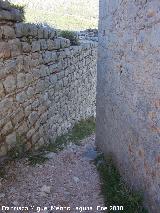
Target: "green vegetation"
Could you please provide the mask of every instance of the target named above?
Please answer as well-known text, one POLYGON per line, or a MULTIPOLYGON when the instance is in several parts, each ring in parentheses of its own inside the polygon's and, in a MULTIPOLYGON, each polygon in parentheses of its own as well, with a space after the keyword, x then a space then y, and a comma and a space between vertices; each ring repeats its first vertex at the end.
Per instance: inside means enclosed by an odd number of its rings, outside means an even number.
MULTIPOLYGON (((120 175, 113 162, 112 158, 105 159, 103 155, 99 155, 95 161, 95 163, 99 172, 102 183, 101 187, 102 189, 102 193, 105 199, 105 205, 108 206, 123 206, 124 208, 123 212, 126 213, 145 213, 149 212, 143 207, 143 197, 141 192, 134 192, 131 188, 130 190, 126 184, 125 184, 120 175)), ((116 211, 109 211, 112 212, 119 212, 118 210, 116 211)))
POLYGON ((80 145, 80 141, 91 134, 95 131, 95 119, 92 117, 86 120, 82 120, 74 126, 72 130, 70 130, 67 134, 57 137, 55 141, 50 140, 50 143, 43 146, 36 151, 26 151, 26 147, 23 138, 17 134, 17 138, 16 142, 15 147, 12 148, 8 153, 9 160, 4 165, 0 167, 0 177, 4 177, 5 173, 5 165, 10 161, 23 158, 23 157, 27 157, 29 165, 33 165, 40 164, 44 163, 49 158, 45 155, 49 152, 58 152, 64 149, 70 142, 80 145))
POLYGON ((20 10, 22 12, 24 12, 25 6, 26 5, 16 4, 12 4, 11 2, 11 7, 15 9, 20 10))
POLYGON ((4 178, 6 174, 6 167, 8 163, 14 160, 23 158, 24 157, 27 155, 26 146, 24 142, 24 139, 22 138, 23 137, 17 134, 16 137, 16 141, 15 146, 10 149, 7 154, 8 155, 8 159, 5 159, 2 165, 0 165, 0 178, 4 178))
POLYGON ((5 168, 5 166, 0 165, 0 178, 4 178, 6 173, 5 168))
POLYGON ((26 146, 24 142, 24 139, 22 138, 23 137, 17 134, 16 137, 16 142, 15 146, 11 148, 8 152, 8 156, 9 158, 14 160, 15 159, 21 159, 24 155, 25 152, 26 154, 26 146))
POLYGON ((97 28, 98 26, 98 5, 99 1, 97 0, 78 0, 80 1, 74 0, 57 0, 59 1, 51 0, 42 1, 40 0, 36 0, 32 1, 28 0, 11 0, 11 2, 16 4, 17 5, 25 5, 25 16, 26 22, 35 23, 47 23, 51 26, 59 29, 68 30, 78 30, 92 28, 97 28))
POLYGON ((45 163, 48 159, 46 156, 45 157, 43 152, 41 153, 42 152, 38 153, 30 153, 28 157, 28 164, 34 166, 34 165, 41 164, 45 163))
POLYGON ((25 14, 24 16, 25 12, 25 5, 19 4, 13 4, 11 3, 12 8, 19 10, 20 10, 23 15, 22 21, 25 21, 25 14))
POLYGON ((71 45, 79 45, 79 41, 77 36, 75 32, 73 31, 72 31, 64 30, 66 31, 62 31, 59 33, 61 37, 63 37, 69 39, 71 43, 71 45))
POLYGON ((95 119, 92 117, 86 120, 82 120, 74 126, 72 130, 68 133, 64 135, 57 137, 55 141, 53 141, 51 140, 49 144, 42 146, 37 152, 33 152, 29 154, 28 159, 30 165, 42 164, 43 163, 49 159, 46 157, 46 153, 49 152, 58 152, 64 149, 70 142, 80 145, 80 140, 81 140, 90 135, 95 131, 95 119))
POLYGON ((96 128, 95 122, 95 118, 92 117, 86 120, 82 120, 77 124, 74 126, 70 134, 70 140, 76 143, 83 139, 87 136, 91 135, 94 131, 95 133, 95 126, 96 128))

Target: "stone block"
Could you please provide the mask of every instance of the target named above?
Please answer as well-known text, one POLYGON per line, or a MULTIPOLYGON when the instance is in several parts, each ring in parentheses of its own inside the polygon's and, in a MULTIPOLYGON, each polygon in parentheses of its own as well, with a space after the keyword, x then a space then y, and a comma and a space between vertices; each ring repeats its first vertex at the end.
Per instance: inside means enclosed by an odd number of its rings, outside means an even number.
POLYGON ((39 59, 34 60, 36 59, 32 59, 30 62, 30 68, 34 68, 40 65, 40 63, 39 59))
POLYGON ((40 51, 40 42, 38 41, 33 41, 32 44, 32 52, 36 52, 40 51))
MULTIPOLYGON (((19 22, 23 21, 24 17, 24 16, 23 12, 17 9, 13 8, 10 7, 9 9, 3 8, 0 6, 1 10, 0 17, 0 21, 6 21, 19 22)), ((8 2, 9 1, 1 1, 0 4, 4 4, 8 2)))
POLYGON ((7 146, 8 144, 8 149, 9 149, 15 146, 17 141, 16 132, 14 132, 12 133, 7 136, 6 137, 6 141, 5 139, 7 146))
POLYGON ((21 108, 19 108, 12 117, 12 122, 15 126, 16 125, 22 121, 25 115, 23 109, 21 108))
POLYGON ((63 83, 64 87, 66 87, 68 83, 68 78, 66 77, 64 78, 63 79, 63 83))
POLYGON ((26 121, 23 121, 17 130, 19 134, 22 134, 27 133, 28 129, 28 125, 27 125, 26 121))
POLYGON ((32 107, 30 106, 32 105, 30 105, 26 107, 25 110, 25 116, 28 117, 29 115, 30 114, 31 114, 32 107))
POLYGON ((49 66, 49 74, 55 73, 53 74, 55 74, 59 72, 59 69, 57 64, 53 64, 49 66))
POLYGON ((27 90, 27 94, 28 98, 31 98, 35 93, 34 87, 29 87, 27 90))
POLYGON ((25 91, 21 91, 23 92, 17 94, 16 97, 16 101, 20 103, 24 103, 26 100, 27 96, 25 91))
POLYGON ((11 121, 9 121, 3 128, 1 131, 1 133, 3 136, 10 132, 11 131, 13 127, 11 121))
POLYGON ((53 40, 49 39, 47 41, 48 50, 54 50, 55 48, 55 42, 53 40))
POLYGON ((0 4, 1 11, 2 9, 7 10, 9 11, 11 8, 9 1, 1 1, 0 4))
POLYGON ((6 25, 5 25, 1 27, 2 33, 2 38, 5 39, 12 39, 16 38, 16 36, 14 28, 6 25))
POLYGON ((43 31, 44 35, 43 33, 44 39, 48 39, 49 37, 49 30, 46 28, 44 28, 43 31))
POLYGON ((37 60, 39 60, 40 54, 39 52, 34 52, 31 54, 32 58, 32 59, 37 60))
POLYGON ((34 109, 38 108, 40 104, 39 100, 34 100, 36 101, 33 101, 32 105, 31 103, 32 109, 34 109))
MULTIPOLYGON (((21 72, 19 71, 25 70, 29 71, 29 67, 26 66, 26 61, 23 59, 27 56, 21 55, 19 56, 17 56, 15 60, 14 58, 14 60, 16 64, 16 72, 21 72)), ((29 58, 27 62, 28 62, 29 65, 29 58)))
POLYGON ((33 76, 33 74, 31 73, 26 73, 26 84, 28 85, 34 81, 33 76))
POLYGON ((13 103, 13 98, 12 97, 8 98, 8 97, 0 101, 0 120, 4 118, 5 117, 3 116, 8 114, 8 112, 12 111, 13 103))
POLYGON ((28 38, 29 36, 33 37, 31 36, 36 37, 37 35, 37 28, 36 26, 29 23, 17 23, 15 26, 16 37, 19 38, 23 37, 27 37, 28 38))
POLYGON ((50 39, 54 39, 57 35, 57 33, 55 29, 51 29, 50 34, 49 32, 49 37, 50 39))
POLYGON ((29 139, 30 139, 35 132, 35 128, 34 127, 28 131, 26 136, 28 140, 29 139))
POLYGON ((31 60, 31 55, 26 55, 28 56, 24 56, 23 64, 23 68, 26 70, 30 70, 31 66, 30 68, 31 60))
POLYGON ((16 37, 20 38, 24 36, 24 35, 28 35, 28 30, 23 26, 26 26, 22 23, 17 23, 15 26, 16 37))
POLYGON ((45 64, 46 64, 52 61, 52 52, 49 51, 45 51, 43 54, 43 59, 45 64))
POLYGON ((30 23, 29 28, 28 32, 29 30, 28 34, 33 37, 36 38, 37 38, 38 34, 38 29, 37 25, 33 24, 31 24, 30 23))
POLYGON ((47 41, 44 39, 40 39, 40 46, 41 50, 47 50, 48 46, 47 45, 47 41))
POLYGON ((26 75, 23 73, 18 73, 17 78, 17 88, 21 88, 25 86, 26 82, 26 75))
POLYGON ((66 48, 70 46, 70 40, 69 39, 61 38, 60 39, 60 46, 62 49, 66 48))
POLYGON ((48 75, 49 74, 49 70, 48 66, 44 66, 42 65, 40 69, 39 71, 38 69, 38 73, 39 77, 44 77, 48 75))
POLYGON ((30 44, 26 42, 22 42, 22 49, 24 53, 27 53, 31 52, 31 45, 30 44))
POLYGON ((4 20, 2 21, 7 20, 11 20, 11 13, 8 11, 6 10, 2 10, 1 8, 0 19, 0 20, 4 20))
POLYGON ((43 27, 39 26, 38 27, 38 37, 39 39, 43 39, 44 37, 44 32, 43 27))
POLYGON ((38 141, 40 137, 39 132, 35 132, 32 137, 32 144, 36 144, 38 141))
POLYGON ((3 145, 0 145, 0 157, 2 157, 6 156, 7 152, 7 148, 5 144, 1 144, 3 145))
POLYGON ((10 45, 6 42, 0 42, 0 60, 2 58, 3 59, 7 59, 11 57, 11 50, 10 45))
POLYGON ((52 51, 51 61, 54 62, 56 62, 58 58, 57 57, 57 53, 54 51, 52 51))
POLYGON ((31 112, 31 113, 28 117, 29 124, 32 126, 38 119, 39 117, 38 113, 35 111, 31 112))
POLYGON ((12 39, 14 40, 10 40, 9 43, 11 51, 11 55, 12 57, 16 57, 22 54, 22 44, 19 39, 12 39))
POLYGON ((7 76, 7 77, 3 82, 4 87, 6 91, 6 92, 10 93, 8 92, 13 92, 15 90, 16 86, 16 78, 12 75, 11 75, 7 76))
POLYGON ((61 48, 60 39, 59 38, 55 38, 54 41, 54 49, 57 50, 61 48))
POLYGON ((0 81, 0 98, 4 97, 5 95, 4 87, 2 83, 0 81))
POLYGON ((0 78, 4 78, 5 77, 9 74, 13 74, 17 72, 18 71, 17 66, 16 60, 7 60, 6 62, 5 60, 3 64, 0 64, 0 71, 1 69, 0 74, 0 78))
POLYGON ((45 143, 44 139, 43 138, 42 136, 38 141, 38 143, 39 147, 43 146, 45 143))
POLYGON ((51 83, 51 84, 55 84, 57 81, 57 75, 53 74, 54 75, 50 75, 49 80, 51 83))

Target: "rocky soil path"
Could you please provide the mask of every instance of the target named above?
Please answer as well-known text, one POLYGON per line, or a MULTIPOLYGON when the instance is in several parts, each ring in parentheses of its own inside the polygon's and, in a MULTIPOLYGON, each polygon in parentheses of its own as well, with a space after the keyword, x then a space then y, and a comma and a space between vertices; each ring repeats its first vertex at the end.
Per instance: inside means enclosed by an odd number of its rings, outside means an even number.
POLYGON ((0 181, 0 209, 3 206, 10 207, 10 211, 0 210, 0 212, 27 212, 31 213, 36 212, 67 212, 76 213, 81 211, 80 207, 87 207, 81 212, 89 213, 97 212, 97 206, 104 206, 103 198, 100 194, 100 183, 99 176, 93 161, 96 156, 95 147, 94 143, 96 138, 93 135, 83 140, 80 146, 73 144, 68 145, 64 150, 58 153, 49 153, 48 156, 50 159, 41 165, 32 166, 28 165, 27 158, 20 161, 14 162, 7 168, 7 178, 0 181), (17 210, 17 207, 28 207, 30 211, 17 210), (57 210, 59 206, 64 207, 71 207, 62 209, 57 210), (15 211, 12 207, 15 207, 15 211))

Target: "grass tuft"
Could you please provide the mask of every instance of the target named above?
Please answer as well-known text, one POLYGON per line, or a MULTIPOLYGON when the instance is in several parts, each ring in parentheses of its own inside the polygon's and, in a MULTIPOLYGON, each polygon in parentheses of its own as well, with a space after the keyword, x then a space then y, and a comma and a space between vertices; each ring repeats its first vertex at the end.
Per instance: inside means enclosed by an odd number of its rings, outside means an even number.
POLYGON ((75 125, 72 130, 69 137, 71 141, 76 143, 77 142, 92 134, 94 131, 95 133, 95 129, 96 125, 95 122, 95 118, 92 117, 86 120, 81 120, 79 123, 75 124, 75 125))
POLYGON ((17 134, 16 137, 16 142, 15 146, 11 148, 8 152, 8 157, 13 160, 18 159, 20 159, 24 157, 24 153, 26 153, 26 146, 24 142, 24 139, 22 138, 23 137, 17 134))
POLYGON ((42 147, 38 149, 36 153, 30 153, 29 158, 28 156, 29 165, 33 165, 45 163, 44 162, 49 159, 45 156, 47 152, 54 152, 56 153, 63 150, 70 142, 80 145, 80 140, 81 140, 90 135, 95 131, 95 118, 92 117, 86 120, 82 120, 74 126, 72 130, 68 133, 64 135, 57 137, 55 141, 52 142, 52 141, 48 144, 47 145, 43 145, 42 147))
POLYGON ((44 157, 44 153, 37 153, 33 154, 30 154, 28 158, 28 164, 34 166, 38 164, 42 164, 46 162, 48 159, 45 155, 44 157))
MULTIPOLYGON (((148 212, 143 206, 143 193, 141 192, 135 192, 126 185, 122 179, 111 158, 107 160, 104 157, 104 155, 100 154, 95 161, 95 163, 99 172, 101 181, 102 183, 101 185, 102 193, 104 197, 106 206, 115 206, 113 205, 119 206, 123 206, 124 208, 123 212, 126 213, 148 213, 148 212)), ((112 212, 120 212, 118 211, 109 211, 112 212)))
POLYGON ((0 178, 4 178, 6 174, 5 167, 0 165, 0 178))

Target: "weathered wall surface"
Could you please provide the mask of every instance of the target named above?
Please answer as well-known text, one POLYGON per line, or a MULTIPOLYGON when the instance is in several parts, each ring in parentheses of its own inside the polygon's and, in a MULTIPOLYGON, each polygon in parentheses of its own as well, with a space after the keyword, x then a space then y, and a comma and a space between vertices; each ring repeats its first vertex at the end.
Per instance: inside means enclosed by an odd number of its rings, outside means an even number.
POLYGON ((131 185, 132 183, 135 188, 144 190, 146 203, 152 213, 158 213, 160 210, 160 0, 151 1, 143 0, 138 0, 134 1, 130 0, 100 0, 99 44, 98 59, 98 76, 97 99, 97 143, 106 154, 112 154, 122 174, 131 185))
POLYGON ((57 136, 66 133, 75 123, 81 119, 95 115, 96 78, 96 54, 97 44, 92 42, 83 43, 79 46, 70 46, 70 41, 63 38, 57 38, 55 30, 41 27, 33 24, 25 24, 20 22, 22 19, 21 15, 17 10, 13 9, 6 3, 0 2, 0 81, 0 156, 6 155, 7 151, 14 147, 17 139, 17 135, 23 138, 23 143, 26 143, 27 148, 34 147, 36 148, 48 142, 50 138, 54 139, 57 136))

